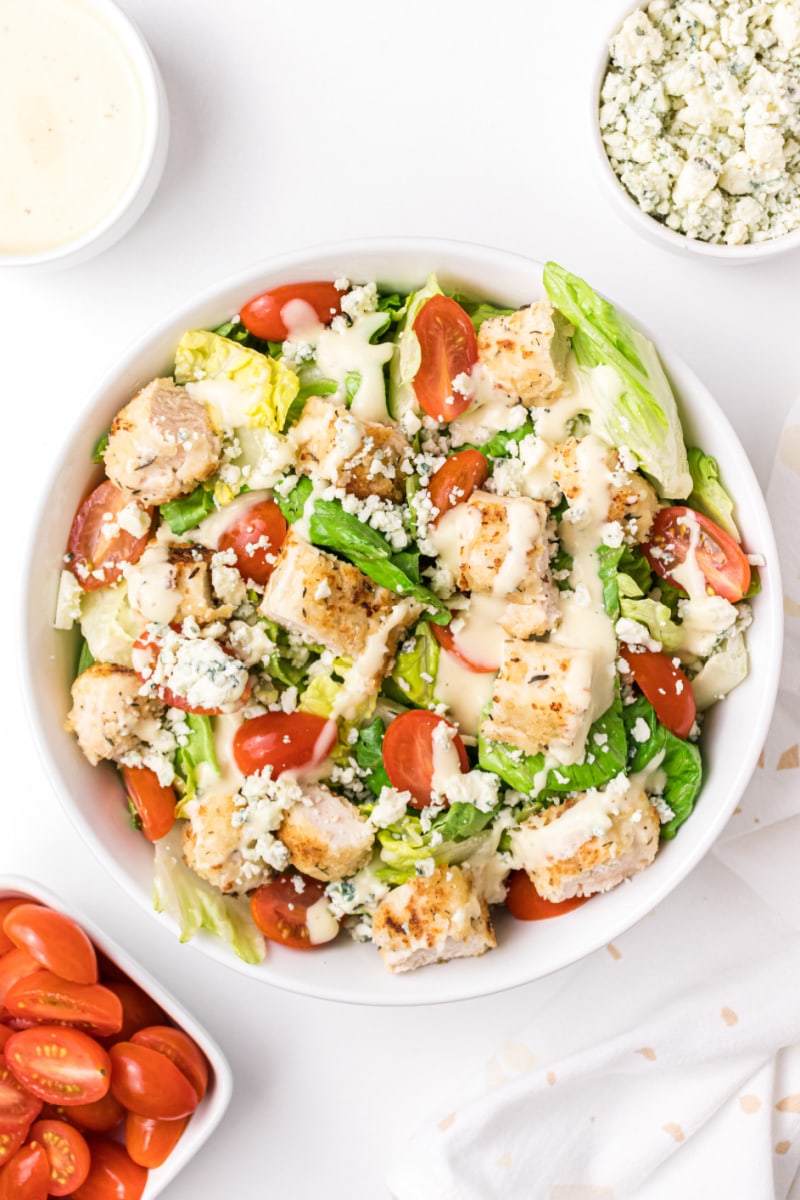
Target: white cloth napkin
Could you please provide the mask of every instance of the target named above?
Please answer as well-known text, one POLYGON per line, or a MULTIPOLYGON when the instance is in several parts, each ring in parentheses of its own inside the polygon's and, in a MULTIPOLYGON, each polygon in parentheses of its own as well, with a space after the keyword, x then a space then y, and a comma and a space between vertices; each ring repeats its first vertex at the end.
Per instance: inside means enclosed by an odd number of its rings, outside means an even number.
POLYGON ((504 1043, 487 1065, 418 1130, 388 1174, 389 1189, 402 1200, 785 1200, 800 1165, 800 536, 800 400, 784 428, 767 498, 779 545, 785 590, 786 646, 778 707, 755 779, 710 857, 658 908, 614 944, 560 974, 526 1028, 504 1043))

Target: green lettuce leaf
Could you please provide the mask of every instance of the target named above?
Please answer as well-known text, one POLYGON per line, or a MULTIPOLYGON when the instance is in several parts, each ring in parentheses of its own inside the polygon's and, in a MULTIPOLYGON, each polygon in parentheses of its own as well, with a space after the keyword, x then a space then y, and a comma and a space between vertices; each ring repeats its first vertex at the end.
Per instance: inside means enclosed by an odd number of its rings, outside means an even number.
POLYGON ((355 756, 359 767, 370 772, 364 781, 369 789, 378 797, 383 788, 392 786, 383 763, 382 746, 385 730, 384 720, 377 716, 367 725, 360 729, 355 748, 355 756))
POLYGON ((175 357, 175 377, 178 384, 208 378, 223 378, 235 381, 247 395, 250 402, 246 412, 251 426, 262 426, 274 433, 280 433, 284 428, 290 408, 298 393, 300 385, 298 376, 282 362, 232 340, 204 330, 195 330, 185 333, 178 344, 175 357))
POLYGON ((702 786, 702 759, 697 745, 678 738, 660 724, 652 707, 644 697, 640 695, 633 704, 623 707, 623 717, 628 736, 628 774, 635 774, 643 770, 662 750, 664 755, 659 767, 666 779, 663 796, 664 800, 674 815, 669 821, 661 826, 661 837, 669 841, 690 815, 702 786), (640 718, 647 723, 651 735, 644 743, 632 737, 632 729, 640 718))
POLYGON ((413 641, 413 648, 405 651, 401 648, 397 655, 394 667, 388 679, 384 681, 383 690, 393 698, 403 704, 421 708, 431 708, 435 703, 435 684, 439 663, 440 650, 439 645, 432 633, 428 622, 419 622, 407 641, 413 641))
MULTIPOLYGON (((624 595, 620 600, 621 616, 635 621, 647 628, 652 639, 661 642, 665 652, 672 653, 680 649, 683 643, 683 635, 680 625, 673 621, 670 609, 665 605, 651 598, 630 598, 624 595)), ((623 574, 618 577, 621 587, 628 577, 623 574)), ((633 581, 628 581, 635 587, 633 581)))
POLYGON ((486 320, 501 316, 512 315, 515 309, 499 307, 485 301, 477 301, 468 297, 461 293, 445 290, 445 294, 451 296, 463 308, 470 318, 477 335, 482 324, 486 320))
POLYGON ((306 502, 313 490, 312 480, 308 476, 296 477, 296 483, 292 490, 285 495, 275 494, 275 500, 281 512, 288 524, 293 524, 303 516, 306 502))
POLYGON ((205 518, 218 510, 214 497, 214 486, 212 482, 210 487, 202 483, 190 493, 160 506, 159 511, 161 517, 176 536, 180 536, 187 531, 197 527, 205 518))
POLYGON ((429 830, 424 831, 419 816, 408 814, 392 826, 378 831, 377 836, 380 846, 379 856, 382 864, 375 873, 379 879, 394 886, 402 885, 417 874, 416 862, 432 858, 437 865, 452 865, 465 861, 492 840, 497 844, 500 832, 485 827, 491 825, 495 812, 481 813, 470 804, 457 804, 435 817, 429 830), (434 845, 433 833, 440 833, 443 840, 434 845), (451 816, 453 809, 459 810, 451 816))
POLYGON ((413 326, 420 309, 428 299, 443 292, 435 276, 431 273, 424 288, 410 294, 406 302, 404 314, 397 327, 396 338, 396 349, 390 364, 390 377, 388 397, 389 415, 398 421, 407 411, 419 411, 413 384, 421 359, 419 342, 413 330, 413 326))
POLYGON ((91 652, 88 643, 85 638, 82 637, 80 647, 75 675, 76 678, 91 667, 96 661, 91 652))
POLYGON ((175 755, 174 766, 184 785, 184 789, 178 812, 179 817, 183 815, 182 807, 195 797, 198 784, 197 769, 200 764, 207 764, 218 777, 220 772, 217 757, 212 722, 209 715, 186 713, 186 721, 189 731, 188 739, 184 745, 180 745, 175 755))
POLYGON ((107 429, 98 439, 92 451, 91 458, 92 463, 97 464, 102 464, 104 460, 104 455, 109 439, 109 432, 107 429))
POLYGON ((692 491, 688 499, 688 505, 709 517, 739 543, 741 538, 733 516, 734 504, 721 482, 718 465, 715 459, 707 455, 700 449, 693 447, 688 449, 688 459, 692 480, 692 491))
POLYGON ((83 593, 81 600, 81 630, 87 643, 89 652, 96 661, 131 667, 133 644, 142 631, 142 623, 133 613, 128 601, 127 584, 123 579, 115 584, 83 593))
POLYGON ((551 302, 576 328, 571 342, 579 365, 588 368, 607 365, 616 372, 621 387, 616 395, 608 394, 603 412, 598 414, 607 439, 612 445, 628 447, 636 456, 642 468, 655 482, 661 495, 668 498, 686 498, 693 488, 679 415, 671 387, 652 343, 637 330, 609 303, 596 294, 586 282, 550 261, 544 269, 544 284, 551 302))
POLYGON ((256 964, 266 956, 264 939, 252 919, 247 897, 234 898, 225 895, 188 868, 182 860, 180 825, 176 825, 170 833, 154 845, 154 909, 168 914, 177 922, 181 943, 190 940, 199 930, 204 929, 231 945, 237 956, 247 963, 256 964))
POLYGON ((602 586, 605 612, 614 622, 620 617, 620 593, 630 597, 639 598, 649 591, 652 584, 652 572, 644 555, 639 547, 629 547, 625 545, 613 548, 603 545, 597 549, 598 571, 602 586))
POLYGON ((749 670, 748 652, 743 632, 736 632, 722 643, 706 661, 698 673, 692 679, 692 689, 698 710, 703 711, 730 692, 747 677, 749 670))

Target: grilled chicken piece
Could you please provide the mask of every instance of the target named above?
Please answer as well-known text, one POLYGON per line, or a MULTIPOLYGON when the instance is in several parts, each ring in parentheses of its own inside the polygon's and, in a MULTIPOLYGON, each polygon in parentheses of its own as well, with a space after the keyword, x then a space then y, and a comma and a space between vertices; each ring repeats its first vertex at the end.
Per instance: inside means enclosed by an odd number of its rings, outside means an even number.
POLYGON ((659 842, 660 824, 658 814, 644 792, 621 776, 609 784, 605 792, 590 791, 534 814, 512 836, 512 851, 541 896, 548 901, 556 902, 609 890, 649 865, 655 857, 659 842))
POLYGON ((369 860, 372 851, 374 828, 362 819, 355 805, 323 786, 304 787, 304 798, 289 810, 280 826, 279 837, 290 853, 292 865, 304 874, 326 882, 336 881, 353 874, 369 860))
MULTIPOLYGON (((156 621, 163 624, 180 623, 187 618, 193 618, 200 625, 230 618, 236 606, 230 602, 221 603, 214 584, 224 580, 226 584, 233 569, 229 566, 217 565, 218 553, 202 546, 185 544, 166 545, 153 540, 136 564, 125 568, 130 607, 147 622, 156 621)), ((246 595, 245 583, 236 573, 238 587, 224 589, 237 604, 242 602, 246 595)))
POLYGON ((160 701, 148 699, 140 695, 141 681, 133 670, 105 663, 95 663, 75 679, 71 690, 73 705, 66 721, 67 730, 73 732, 84 755, 93 766, 105 759, 120 761, 122 757, 140 748, 144 740, 142 722, 157 716, 165 709, 160 701))
POLYGON ((246 825, 235 825, 234 820, 238 811, 232 794, 212 793, 198 803, 183 830, 183 857, 187 865, 201 877, 224 893, 244 894, 269 881, 273 875, 273 867, 262 860, 253 861, 245 857, 243 851, 247 849, 251 838, 251 832, 246 825))
POLYGON ((411 472, 411 447, 405 438, 390 425, 361 420, 348 410, 320 397, 312 396, 307 400, 302 415, 293 430, 293 442, 300 448, 296 466, 299 472, 325 482, 331 483, 362 499, 372 495, 398 502, 404 498, 406 480, 411 472))
POLYGON ((480 895, 469 872, 456 866, 438 868, 428 877, 417 877, 394 889, 378 905, 373 918, 372 936, 387 968, 394 973, 409 971, 429 964, 462 957, 478 956, 495 947, 496 942, 486 903, 480 895))
MULTIPOLYGON (((609 522, 620 522, 624 539, 632 544, 646 541, 659 506, 659 501, 653 488, 636 470, 626 470, 618 450, 610 448, 601 452, 607 468, 606 482, 608 507, 605 514, 597 515, 609 522)), ((553 475, 572 509, 583 507, 586 501, 585 480, 591 476, 591 471, 581 464, 581 443, 586 442, 588 450, 598 440, 591 436, 580 441, 570 438, 553 450, 553 475)))
POLYGON ((562 387, 569 345, 567 337, 570 326, 545 298, 510 315, 492 318, 483 322, 477 336, 478 360, 485 372, 499 390, 528 406, 545 406, 558 396, 562 387))
POLYGON ((190 492, 218 468, 220 456, 220 441, 214 430, 206 405, 191 398, 185 389, 168 379, 155 379, 137 394, 117 415, 112 424, 104 457, 107 476, 116 486, 135 495, 144 506, 160 505, 190 492))

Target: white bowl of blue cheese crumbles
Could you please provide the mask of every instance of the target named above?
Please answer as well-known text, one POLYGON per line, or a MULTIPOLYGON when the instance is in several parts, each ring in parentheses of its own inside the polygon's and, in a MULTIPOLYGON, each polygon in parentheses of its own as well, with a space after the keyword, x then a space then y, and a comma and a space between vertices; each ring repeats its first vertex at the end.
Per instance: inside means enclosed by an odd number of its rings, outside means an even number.
POLYGON ((626 216, 643 232, 672 248, 742 262, 800 247, 800 0, 653 0, 629 13, 610 38, 600 75, 597 130, 604 170, 626 216))

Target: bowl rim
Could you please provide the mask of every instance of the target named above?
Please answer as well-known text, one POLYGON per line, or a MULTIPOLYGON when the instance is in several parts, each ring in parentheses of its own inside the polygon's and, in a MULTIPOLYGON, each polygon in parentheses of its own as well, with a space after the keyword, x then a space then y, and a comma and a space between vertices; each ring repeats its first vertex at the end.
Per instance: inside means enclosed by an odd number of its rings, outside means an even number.
MULTIPOLYGON (((673 891, 710 849, 730 817, 754 770, 770 721, 778 690, 783 638, 782 588, 776 543, 766 503, 744 447, 721 407, 687 364, 655 340, 668 373, 673 360, 692 381, 692 394, 699 393, 713 405, 715 422, 740 457, 758 501, 759 547, 770 567, 770 585, 760 598, 761 621, 771 623, 773 654, 760 668, 763 701, 747 732, 749 753, 740 758, 729 784, 729 799, 716 813, 703 839, 693 841, 671 876, 665 876, 658 888, 584 945, 577 954, 571 949, 554 958, 544 970, 513 972, 498 983, 490 972, 471 985, 442 978, 435 996, 405 995, 400 987, 395 995, 366 995, 356 987, 293 980, 290 974, 261 963, 251 966, 235 958, 231 947, 201 933, 192 938, 192 950, 216 960, 228 969, 291 992, 315 998, 380 1007, 405 1007, 471 999, 530 983, 582 959, 631 927, 673 891)), ((344 263, 363 254, 398 259, 409 253, 424 255, 434 263, 449 253, 458 255, 464 270, 468 261, 480 268, 507 266, 540 271, 542 264, 522 254, 452 239, 404 237, 378 237, 312 245, 257 261, 222 278, 156 320, 104 374, 64 436, 63 449, 48 471, 47 487, 40 493, 31 528, 20 593, 23 645, 18 660, 21 673, 23 701, 38 750, 51 783, 70 820, 97 859, 132 898, 153 917, 160 916, 177 936, 177 926, 168 914, 156 914, 141 889, 126 872, 120 872, 118 861, 74 804, 69 787, 55 759, 34 701, 36 693, 32 660, 35 638, 28 599, 36 566, 37 533, 45 523, 51 489, 88 417, 118 380, 167 328, 190 319, 192 314, 228 291, 252 286, 256 279, 312 265, 323 256, 338 256, 344 263)), ((651 331, 636 318, 635 325, 652 341, 651 331)))
POLYGON ((46 265, 56 266, 80 255, 106 237, 135 204, 141 192, 145 189, 152 172, 160 173, 159 162, 166 149, 162 143, 168 120, 166 94, 153 54, 139 27, 113 0, 79 0, 79 6, 91 12, 119 43, 127 55, 141 91, 144 113, 143 140, 137 165, 123 193, 101 221, 72 240, 42 250, 22 253, 0 252, 0 269, 34 267, 46 265))
POLYGON ((149 1174, 142 1200, 154 1200, 195 1156, 218 1126, 229 1107, 233 1091, 233 1075, 229 1062, 215 1039, 184 1005, 114 938, 79 908, 36 880, 14 873, 0 873, 0 898, 16 895, 42 903, 70 917, 89 935, 94 945, 138 986, 156 1001, 169 1017, 198 1043, 209 1061, 213 1074, 213 1083, 194 1115, 202 1111, 205 1120, 196 1124, 190 1154, 176 1157, 170 1170, 170 1159, 149 1174))
POLYGON ((615 173, 603 141, 599 119, 602 86, 611 61, 609 50, 610 41, 626 17, 646 6, 625 0, 617 5, 619 15, 606 36, 591 78, 589 101, 589 124, 592 147, 607 194, 611 196, 618 213, 642 235, 672 251, 684 255, 693 254, 701 258, 742 265, 789 253, 800 248, 800 228, 763 242, 732 245, 705 242, 669 228, 643 210, 615 173))

